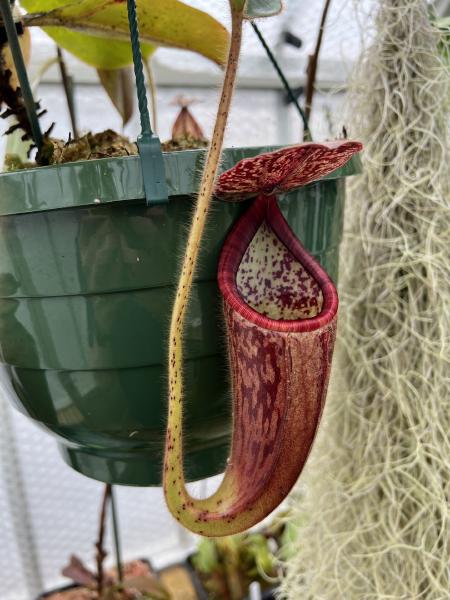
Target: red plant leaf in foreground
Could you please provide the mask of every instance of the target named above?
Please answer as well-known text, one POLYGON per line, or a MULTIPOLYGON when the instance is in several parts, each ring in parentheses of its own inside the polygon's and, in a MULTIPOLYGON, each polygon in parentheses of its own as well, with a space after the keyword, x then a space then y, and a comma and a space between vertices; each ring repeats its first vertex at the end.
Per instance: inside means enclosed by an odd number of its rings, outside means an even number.
POLYGON ((282 193, 311 183, 329 174, 346 164, 352 156, 362 150, 362 144, 354 141, 341 140, 322 143, 307 143, 289 147, 242 160, 231 169, 223 173, 219 178, 215 193, 221 199, 231 201, 241 201, 255 196, 261 193, 268 195, 282 193))

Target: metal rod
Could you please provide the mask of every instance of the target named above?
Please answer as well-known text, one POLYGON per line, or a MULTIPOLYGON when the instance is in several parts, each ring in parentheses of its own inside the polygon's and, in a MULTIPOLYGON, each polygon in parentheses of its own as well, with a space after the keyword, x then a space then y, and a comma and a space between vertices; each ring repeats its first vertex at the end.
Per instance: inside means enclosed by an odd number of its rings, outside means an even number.
POLYGON ((280 79, 284 86, 290 100, 294 105, 298 112, 303 122, 304 130, 309 132, 309 125, 308 120, 295 95, 277 60, 272 52, 260 30, 254 21, 250 21, 253 28, 268 56, 280 79))
POLYGON ((68 74, 66 65, 61 48, 58 45, 57 50, 57 54, 61 77, 62 82, 65 93, 71 124, 74 139, 78 137, 78 131, 76 115, 73 81, 72 77, 68 74))
POLYGON ((119 582, 123 582, 123 568, 121 544, 119 523, 118 518, 118 513, 116 499, 115 490, 114 486, 111 486, 111 494, 110 498, 111 502, 111 507, 113 530, 114 546, 115 550, 117 573, 119 582))
POLYGON ((106 519, 107 507, 111 494, 111 485, 106 483, 101 505, 99 524, 99 529, 98 540, 96 544, 97 554, 96 552, 97 572, 97 590, 99 598, 102 596, 104 585, 104 561, 107 554, 104 548, 105 533, 106 527, 106 519))
POLYGON ((9 0, 0 0, 0 9, 7 35, 9 44, 20 84, 22 94, 27 114, 33 134, 34 141, 39 151, 41 150, 43 142, 43 137, 38 118, 36 107, 28 77, 24 60, 20 45, 15 23, 13 17, 9 0))

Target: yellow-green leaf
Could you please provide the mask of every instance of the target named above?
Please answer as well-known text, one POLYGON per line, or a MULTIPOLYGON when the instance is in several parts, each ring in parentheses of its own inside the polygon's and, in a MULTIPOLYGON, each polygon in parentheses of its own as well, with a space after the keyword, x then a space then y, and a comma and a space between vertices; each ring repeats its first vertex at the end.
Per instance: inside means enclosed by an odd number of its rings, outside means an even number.
MULTIPOLYGON (((65 0, 22 0, 22 5, 30 12, 36 11, 37 15, 27 15, 26 24, 42 26, 62 46, 87 62, 101 68, 123 67, 131 61, 131 56, 127 42, 129 37, 126 0, 84 0, 69 3, 65 0), (118 43, 122 43, 128 51, 128 60, 123 59, 123 46, 119 51, 122 61, 116 56, 113 64, 105 64, 105 55, 118 43), (89 36, 89 44, 95 46, 95 37, 100 36, 97 43, 102 44, 100 56, 93 56, 95 49, 83 47, 87 42, 86 37, 79 38, 80 34, 89 36), (68 43, 64 38, 68 32, 60 27, 71 29, 71 38, 68 43)), ((137 6, 141 41, 152 46, 169 46, 193 51, 199 53, 220 65, 225 65, 229 41, 229 34, 221 24, 205 12, 193 8, 178 0, 137 0, 137 6)))
MULTIPOLYGON (((132 56, 130 44, 126 42, 108 40, 100 37, 81 33, 60 27, 43 28, 49 36, 60 46, 70 52, 78 58, 89 65, 99 69, 109 70, 127 67, 132 61, 132 56)), ((157 48, 149 45, 143 45, 142 50, 144 55, 147 57, 157 48)))
MULTIPOLYGON (((43 30, 61 47, 65 49, 87 64, 98 69, 109 70, 128 66, 133 61, 129 42, 112 40, 82 33, 61 27, 50 27, 43 30)), ((22 0, 21 5, 30 12, 46 12, 67 5, 67 0, 22 0)), ((156 48, 147 44, 142 44, 142 53, 148 58, 156 48)))

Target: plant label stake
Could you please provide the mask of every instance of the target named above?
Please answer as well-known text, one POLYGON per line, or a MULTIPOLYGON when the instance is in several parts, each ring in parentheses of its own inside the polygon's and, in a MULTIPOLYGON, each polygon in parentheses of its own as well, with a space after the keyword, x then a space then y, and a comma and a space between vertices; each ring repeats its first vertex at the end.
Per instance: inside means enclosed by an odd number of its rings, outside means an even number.
POLYGON ((214 193, 221 199, 235 201, 258 197, 234 227, 222 248, 218 276, 227 327, 233 400, 233 434, 231 452, 222 483, 215 494, 204 500, 192 499, 185 486, 182 466, 181 409, 170 404, 164 473, 165 492, 169 508, 179 522, 196 533, 211 536, 231 535, 249 528, 263 519, 283 501, 295 483, 306 461, 316 434, 325 401, 336 331, 338 296, 332 280, 294 235, 278 208, 276 196, 315 181, 341 167, 362 147, 358 142, 338 141, 324 144, 308 143, 243 160, 220 177, 214 193))

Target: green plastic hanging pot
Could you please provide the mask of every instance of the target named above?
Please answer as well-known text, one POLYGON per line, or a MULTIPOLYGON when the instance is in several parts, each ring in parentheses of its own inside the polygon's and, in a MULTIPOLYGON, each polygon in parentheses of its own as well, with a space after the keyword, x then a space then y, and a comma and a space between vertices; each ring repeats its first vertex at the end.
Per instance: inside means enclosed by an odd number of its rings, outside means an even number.
MULTIPOLYGON (((155 206, 146 205, 140 156, 89 161, 0 174, 0 344, 2 383, 7 395, 20 410, 56 436, 65 461, 76 470, 92 478, 116 484, 147 486, 160 484, 165 427, 167 335, 180 255, 183 251, 204 151, 187 151, 163 155, 170 202, 155 206)), ((205 243, 187 320, 185 372, 188 403, 186 414, 186 461, 188 478, 195 480, 222 472, 229 448, 230 404, 224 329, 216 280, 219 252, 232 225, 247 207, 247 203, 235 204, 215 200, 205 243)), ((360 161, 356 156, 343 168, 320 181, 280 198, 280 208, 295 232, 335 280, 338 274, 338 251, 342 233, 346 176, 359 172, 360 161)), ((224 151, 223 169, 228 169, 240 160, 274 148, 249 148, 224 151)))

